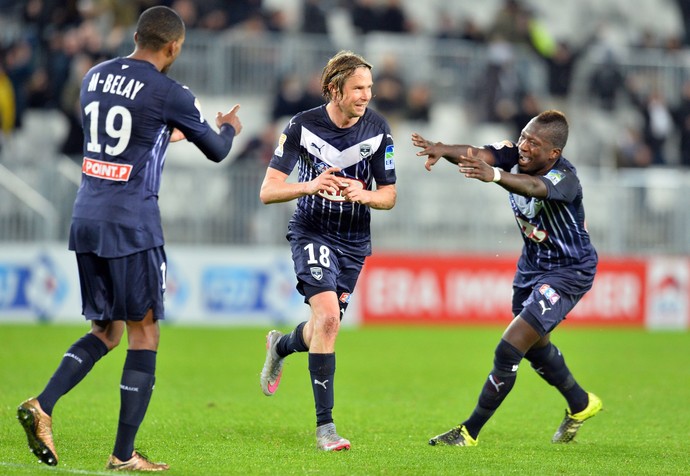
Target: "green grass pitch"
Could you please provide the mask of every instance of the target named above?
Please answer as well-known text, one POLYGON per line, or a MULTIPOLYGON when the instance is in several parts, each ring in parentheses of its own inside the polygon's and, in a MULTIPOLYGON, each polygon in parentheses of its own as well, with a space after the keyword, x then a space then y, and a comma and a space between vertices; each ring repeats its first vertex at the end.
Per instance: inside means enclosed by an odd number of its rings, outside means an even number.
MULTIPOLYGON (((353 442, 350 452, 324 453, 315 449, 313 404, 305 354, 292 355, 286 362, 281 387, 274 397, 263 396, 257 379, 265 356, 264 339, 267 328, 204 328, 163 325, 156 386, 148 413, 137 438, 137 447, 153 459, 171 464, 170 475, 276 474, 375 475, 511 474, 524 475, 673 475, 690 473, 690 333, 648 332, 640 330, 560 328, 552 336, 579 382, 604 400, 604 411, 583 425, 575 444, 555 445, 549 442, 564 413, 565 401, 523 362, 514 390, 481 433, 477 448, 429 447, 428 439, 462 421, 472 410, 491 363, 502 328, 433 327, 343 328, 338 339, 335 419, 339 432, 353 442)), ((55 410, 53 428, 60 463, 55 469, 38 463, 28 449, 24 433, 16 420, 16 406, 23 400, 40 392, 70 344, 88 330, 87 325, 3 325, 0 333, 0 474, 110 474, 103 469, 113 446, 119 407, 119 378, 125 352, 124 344, 101 361, 81 384, 61 399, 55 410)))

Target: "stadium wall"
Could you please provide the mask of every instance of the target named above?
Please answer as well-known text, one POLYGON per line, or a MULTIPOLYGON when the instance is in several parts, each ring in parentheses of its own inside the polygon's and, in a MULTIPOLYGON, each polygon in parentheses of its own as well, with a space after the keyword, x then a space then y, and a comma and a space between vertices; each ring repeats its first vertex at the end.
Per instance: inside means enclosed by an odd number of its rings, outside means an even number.
MULTIPOLYGON (((294 324, 308 319, 308 309, 294 287, 294 278, 289 249, 268 247, 192 247, 184 246, 166 246, 167 263, 166 290, 166 322, 199 325, 221 325, 294 324)), ((32 245, 3 245, 0 251, 0 322, 33 322, 37 321, 82 322, 79 282, 74 254, 66 249, 66 245, 61 243, 32 245)))
MULTIPOLYGON (((511 302, 512 282, 517 256, 491 255, 455 255, 383 254, 379 253, 370 258, 358 286, 362 324, 438 324, 449 325, 506 324, 511 318, 511 302)), ((690 295, 690 259, 658 256, 654 257, 601 257, 593 287, 568 317, 565 325, 645 327, 652 329, 687 329, 689 321, 688 299, 690 295)))
MULTIPOLYGON (((347 314, 344 325, 505 325, 510 319, 511 283, 517 256, 396 253, 377 253, 368 260, 347 314)), ((287 247, 188 246, 172 245, 166 247, 168 262, 166 285, 166 323, 192 325, 278 325, 291 326, 308 318, 308 309, 295 289, 291 258, 287 247)), ((686 330, 690 324, 690 258, 657 256, 653 257, 603 257, 592 289, 570 315, 565 326, 610 326, 686 330)), ((4 245, 0 251, 0 322, 82 322, 79 285, 74 255, 61 243, 4 245)))

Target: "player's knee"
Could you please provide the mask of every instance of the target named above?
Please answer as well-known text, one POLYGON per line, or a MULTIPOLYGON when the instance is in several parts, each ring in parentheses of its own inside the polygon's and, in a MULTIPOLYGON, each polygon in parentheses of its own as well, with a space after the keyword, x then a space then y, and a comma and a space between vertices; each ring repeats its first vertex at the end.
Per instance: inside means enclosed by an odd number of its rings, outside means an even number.
POLYGON ((329 338, 335 338, 339 330, 340 324, 340 317, 339 312, 335 313, 328 313, 318 317, 317 321, 318 325, 317 326, 320 332, 324 337, 329 338))
POLYGON ((575 383, 562 355, 555 345, 549 343, 547 346, 540 348, 530 350, 525 356, 531 363, 532 368, 548 383, 554 386, 563 386, 568 389, 575 383))
POLYGON ((532 348, 525 354, 525 358, 530 362, 532 367, 536 370, 540 369, 545 366, 553 366, 554 362, 558 366, 562 358, 558 349, 550 341, 546 346, 538 348, 532 348))
POLYGON ((98 336, 104 343, 109 351, 113 350, 115 348, 120 344, 122 336, 109 336, 105 335, 107 336, 98 336))
POLYGON ((494 372, 503 375, 514 374, 517 370, 519 364, 523 357, 523 354, 516 348, 502 338, 495 350, 494 359, 494 372))
POLYGON ((97 330, 92 330, 92 334, 103 342, 107 348, 108 352, 112 350, 117 347, 120 343, 122 338, 122 334, 117 332, 106 332, 108 331, 101 332, 97 330))

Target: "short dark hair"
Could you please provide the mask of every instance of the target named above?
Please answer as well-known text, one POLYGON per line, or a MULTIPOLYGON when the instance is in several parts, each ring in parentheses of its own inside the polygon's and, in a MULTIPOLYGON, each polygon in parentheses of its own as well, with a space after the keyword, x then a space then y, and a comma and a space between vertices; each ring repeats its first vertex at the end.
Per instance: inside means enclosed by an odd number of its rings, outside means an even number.
POLYGON ((342 50, 332 57, 323 69, 321 78, 322 92, 323 96, 329 100, 331 99, 330 90, 329 88, 332 83, 335 86, 338 93, 342 93, 345 82, 354 73, 357 68, 364 67, 372 70, 372 65, 366 61, 363 57, 350 51, 342 50))
POLYGON ((185 33, 185 25, 181 18, 175 11, 168 7, 162 6, 154 6, 144 11, 140 16, 138 20, 136 29, 137 37, 137 46, 141 48, 156 51, 160 50, 169 42, 178 40, 184 37, 185 33))
POLYGON ((535 119, 535 123, 541 126, 546 139, 557 148, 562 150, 566 145, 569 133, 569 126, 566 118, 564 114, 557 110, 547 110, 540 113, 535 119))

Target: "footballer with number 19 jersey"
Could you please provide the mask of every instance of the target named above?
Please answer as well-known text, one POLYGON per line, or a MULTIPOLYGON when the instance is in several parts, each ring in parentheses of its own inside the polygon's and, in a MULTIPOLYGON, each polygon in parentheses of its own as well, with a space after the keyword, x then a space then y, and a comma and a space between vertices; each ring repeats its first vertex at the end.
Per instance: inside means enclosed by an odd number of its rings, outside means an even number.
POLYGON ((81 87, 82 118, 85 138, 82 180, 73 209, 73 219, 69 247, 79 253, 92 252, 102 257, 119 257, 163 245, 164 241, 158 199, 166 151, 173 128, 177 128, 212 161, 221 162, 231 149, 235 131, 230 124, 222 124, 217 134, 202 116, 198 102, 190 90, 160 72, 150 62, 129 58, 116 58, 97 65, 86 74, 81 87))
MULTIPOLYGON (((127 351, 119 386, 120 410, 113 450, 106 464, 106 469, 117 471, 163 471, 169 468, 168 464, 152 461, 134 449, 136 435, 145 416, 154 387, 160 331, 159 320, 164 318, 164 297, 167 267, 158 197, 167 146, 170 141, 185 138, 195 144, 209 160, 220 163, 229 153, 235 135, 241 132, 242 125, 236 114, 239 104, 226 113, 217 113, 215 122, 220 132, 214 131, 203 118, 197 101, 188 89, 165 75, 180 53, 185 39, 185 24, 173 9, 163 6, 147 8, 140 16, 134 35, 135 48, 131 55, 106 61, 91 68, 83 79, 80 96, 84 137, 82 179, 74 204, 68 249, 75 250, 82 298, 82 313, 91 325, 90 331, 71 345, 42 392, 22 403, 18 409, 18 418, 26 433, 29 447, 39 460, 51 466, 59 464, 52 433, 52 413, 58 400, 86 377, 97 362, 120 343, 126 330, 127 351)), ((96 399, 83 411, 102 412, 102 399, 96 399)))

